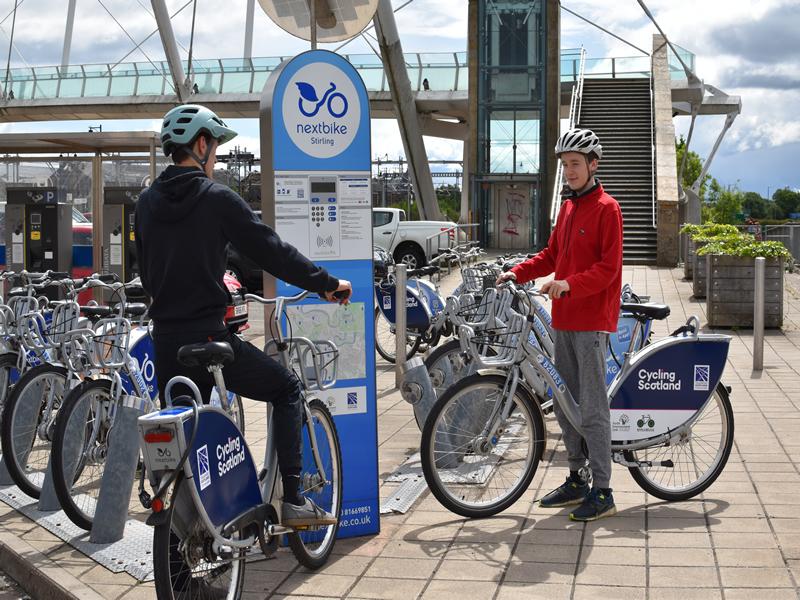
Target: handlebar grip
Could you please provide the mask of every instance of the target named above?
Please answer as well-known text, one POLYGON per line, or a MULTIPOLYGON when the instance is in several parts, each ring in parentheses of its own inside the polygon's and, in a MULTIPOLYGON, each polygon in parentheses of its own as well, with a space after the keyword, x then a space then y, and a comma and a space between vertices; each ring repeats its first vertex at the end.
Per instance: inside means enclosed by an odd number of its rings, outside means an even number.
POLYGON ((95 278, 102 282, 109 284, 119 282, 120 278, 114 273, 104 273, 99 275, 95 278))
POLYGON ((72 279, 71 274, 66 272, 60 272, 52 271, 46 276, 51 280, 57 280, 72 279))

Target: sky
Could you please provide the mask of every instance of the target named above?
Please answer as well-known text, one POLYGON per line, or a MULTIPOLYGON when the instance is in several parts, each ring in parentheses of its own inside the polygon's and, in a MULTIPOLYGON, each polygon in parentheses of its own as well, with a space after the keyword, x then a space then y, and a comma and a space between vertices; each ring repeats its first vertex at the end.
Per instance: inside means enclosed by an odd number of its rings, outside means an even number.
MULTIPOLYGON (((800 172, 793 159, 800 154, 800 40, 795 29, 800 21, 800 0, 645 0, 648 7, 671 41, 696 53, 696 72, 702 80, 742 99, 743 110, 721 145, 710 171, 721 183, 766 195, 781 187, 800 188, 800 172)), ((149 0, 77 0, 77 11, 70 63, 116 63, 134 48, 131 37, 138 43, 156 30, 149 0)), ((405 52, 453 52, 466 50, 467 0, 414 0, 396 15, 405 52)), ((40 66, 60 64, 67 2, 63 0, 19 0, 11 66, 40 66)), ((193 50, 196 59, 240 57, 243 53, 246 0, 198 0, 193 50)), ((563 5, 639 47, 650 52, 655 29, 636 0, 563 0, 563 5)), ((561 16, 562 48, 586 47, 588 58, 642 56, 639 51, 562 10, 561 16)), ((253 56, 288 56, 307 49, 309 44, 282 31, 269 20, 256 2, 253 56)), ((396 123, 391 120, 373 120, 373 155, 394 157, 404 154, 396 123)), ((724 123, 724 117, 699 117, 691 147, 703 157, 707 156, 724 123)), ((43 123, 2 123, 0 132, 53 131, 85 131, 91 123, 66 121, 43 123)), ((424 138, 430 159, 461 160, 462 143, 434 138, 424 138)), ((241 133, 236 143, 259 154, 258 132, 256 119, 230 119, 230 124, 241 133)), ((0 0, 0 63, 7 60, 13 0, 0 0)), ((188 53, 192 14, 190 4, 172 20, 183 57, 188 53)), ((157 33, 124 60, 146 61, 164 59, 160 39, 157 33)), ((103 130, 157 129, 160 122, 152 120, 104 121, 103 130)), ((372 53, 372 49, 360 38, 356 38, 341 53, 372 53)), ((675 118, 676 132, 685 134, 689 126, 689 117, 675 118)), ((186 4, 186 0, 166 0, 171 14, 186 4)), ((393 0, 396 8, 405 2, 393 0)))

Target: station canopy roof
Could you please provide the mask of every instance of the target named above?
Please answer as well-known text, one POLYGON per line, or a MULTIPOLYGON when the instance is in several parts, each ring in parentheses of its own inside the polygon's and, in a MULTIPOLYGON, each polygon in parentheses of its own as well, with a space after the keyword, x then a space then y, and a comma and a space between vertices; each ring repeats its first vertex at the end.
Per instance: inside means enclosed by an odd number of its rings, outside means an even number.
POLYGON ((0 134, 0 155, 9 154, 36 154, 113 153, 150 152, 152 142, 156 149, 160 149, 160 141, 157 133, 150 131, 131 131, 125 132, 116 131, 112 132, 71 132, 61 133, 53 132, 31 133, 12 133, 0 134))

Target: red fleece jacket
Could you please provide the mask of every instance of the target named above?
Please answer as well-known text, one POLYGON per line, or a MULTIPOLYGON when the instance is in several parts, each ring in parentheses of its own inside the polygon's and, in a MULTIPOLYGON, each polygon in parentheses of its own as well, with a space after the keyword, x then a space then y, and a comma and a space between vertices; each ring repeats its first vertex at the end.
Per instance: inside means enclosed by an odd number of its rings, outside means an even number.
POLYGON ((553 300, 552 315, 554 329, 616 332, 620 306, 623 236, 622 217, 618 202, 605 192, 599 183, 583 195, 563 202, 547 247, 528 260, 514 267, 512 271, 520 284, 555 272, 555 280, 567 280, 571 291, 562 298, 553 300))

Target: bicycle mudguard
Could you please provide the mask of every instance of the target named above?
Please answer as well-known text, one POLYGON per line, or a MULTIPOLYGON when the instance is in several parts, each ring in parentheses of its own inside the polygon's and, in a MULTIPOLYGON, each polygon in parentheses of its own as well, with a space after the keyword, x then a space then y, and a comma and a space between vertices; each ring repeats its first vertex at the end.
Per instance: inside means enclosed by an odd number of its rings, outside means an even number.
POLYGON ((438 292, 435 285, 430 281, 422 279, 418 279, 414 281, 423 297, 427 299, 428 305, 434 315, 442 312, 445 308, 445 304, 444 300, 438 292))
MULTIPOLYGON (((187 463, 192 476, 191 480, 197 497, 202 504, 213 526, 218 528, 232 521, 254 506, 263 504, 254 461, 244 438, 232 420, 223 412, 215 407, 205 406, 199 409, 199 426, 194 442, 189 450, 187 463)), ((140 438, 146 466, 151 473, 174 466, 191 439, 193 427, 193 413, 191 408, 180 406, 139 417, 140 438), (162 440, 150 443, 149 438, 162 440), (167 431, 174 436, 168 440, 167 431)))
POLYGON ((614 382, 609 391, 611 414, 612 444, 648 439, 673 430, 692 419, 711 397, 723 373, 731 340, 730 336, 711 334, 696 336, 669 337, 647 346, 633 356, 630 363, 614 382))
MULTIPOLYGON (((629 314, 621 314, 619 318, 617 331, 609 335, 609 348, 606 353, 606 386, 609 387, 616 377, 624 360, 624 355, 628 350, 631 339, 636 326, 636 319, 629 314)), ((646 320, 641 326, 635 346, 633 351, 639 350, 644 344, 649 336, 651 325, 651 320, 646 320)))
MULTIPOLYGON (((155 400, 158 394, 158 387, 154 363, 154 352, 153 341, 147 327, 134 327, 131 332, 129 344, 129 353, 136 361, 151 399, 155 400)), ((134 388, 128 376, 122 371, 120 375, 122 381, 123 389, 128 393, 132 393, 134 388)))
MULTIPOLYGON (((422 331, 427 330, 431 323, 432 313, 427 297, 423 295, 413 287, 407 285, 406 294, 407 320, 407 328, 422 331)), ((378 306, 385 317, 392 324, 396 324, 395 315, 395 285, 383 286, 377 285, 375 289, 378 306)))

